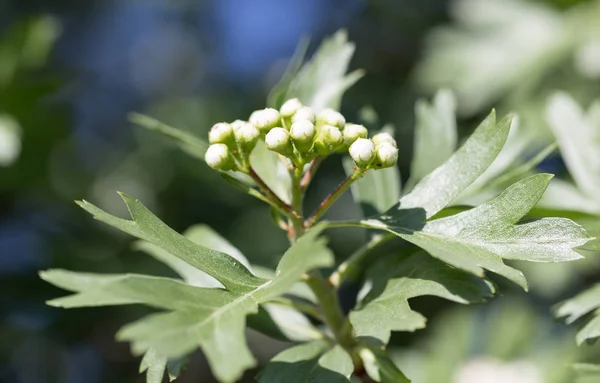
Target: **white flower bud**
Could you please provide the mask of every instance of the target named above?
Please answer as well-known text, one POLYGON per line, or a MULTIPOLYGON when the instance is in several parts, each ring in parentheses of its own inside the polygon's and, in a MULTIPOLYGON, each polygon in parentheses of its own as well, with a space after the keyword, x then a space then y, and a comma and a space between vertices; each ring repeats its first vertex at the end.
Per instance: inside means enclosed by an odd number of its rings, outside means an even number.
POLYGON ((313 123, 306 120, 293 123, 290 130, 290 134, 296 148, 300 152, 306 152, 310 150, 313 144, 316 133, 315 127, 313 123))
POLYGON ((229 146, 235 143, 234 133, 233 129, 231 125, 227 123, 222 122, 214 125, 209 132, 209 142, 212 144, 221 143, 225 144, 229 146))
POLYGON ((302 103, 296 98, 295 98, 287 100, 282 106, 281 105, 280 112, 281 116, 285 118, 291 118, 299 109, 303 107, 302 103))
POLYGON ((390 167, 394 166, 396 164, 398 157, 398 149, 388 142, 384 142, 376 147, 376 160, 375 160, 377 167, 383 168, 390 167))
POLYGON ((315 141, 314 147, 318 154, 325 156, 330 154, 343 144, 343 137, 341 131, 336 127, 329 125, 325 125, 320 128, 315 141))
POLYGON ((247 123, 242 124, 238 129, 234 131, 235 138, 241 150, 248 153, 253 149, 260 136, 260 131, 253 124, 247 123))
POLYGON ((344 116, 340 113, 330 108, 326 108, 318 113, 317 120, 318 124, 335 126, 341 129, 343 128, 346 122, 344 116))
POLYGON ((238 130, 240 128, 246 123, 248 122, 242 120, 238 120, 240 119, 234 121, 229 125, 231 125, 234 131, 234 132, 238 130))
POLYGON ((294 115, 293 116, 291 121, 294 122, 305 120, 307 120, 313 123, 314 125, 315 121, 315 114, 312 108, 308 107, 303 107, 299 109, 298 109, 294 115))
POLYGON ((252 113, 249 119, 249 122, 256 126, 261 132, 261 133, 265 134, 271 129, 279 125, 280 119, 280 115, 278 111, 272 108, 267 108, 262 110, 258 110, 252 113))
POLYGON ((293 154, 293 148, 288 131, 280 127, 275 127, 268 132, 265 138, 265 142, 268 149, 270 150, 287 156, 293 154))
POLYGON ((385 132, 381 132, 372 137, 372 140, 376 147, 377 146, 385 142, 389 143, 395 147, 397 147, 397 144, 395 140, 389 133, 385 132))
POLYGON ((217 143, 209 146, 206 152, 205 157, 205 161, 211 168, 221 170, 229 170, 233 169, 235 165, 234 160, 232 155, 229 151, 227 145, 221 143, 217 143))
POLYGON ((350 123, 345 125, 343 132, 343 136, 345 144, 349 146, 353 143, 359 138, 367 138, 368 134, 367 129, 363 125, 353 124, 350 123))
POLYGON ((375 158, 376 154, 375 147, 374 143, 370 140, 365 138, 359 138, 349 147, 349 153, 352 158, 356 164, 360 168, 365 168, 371 164, 375 158))

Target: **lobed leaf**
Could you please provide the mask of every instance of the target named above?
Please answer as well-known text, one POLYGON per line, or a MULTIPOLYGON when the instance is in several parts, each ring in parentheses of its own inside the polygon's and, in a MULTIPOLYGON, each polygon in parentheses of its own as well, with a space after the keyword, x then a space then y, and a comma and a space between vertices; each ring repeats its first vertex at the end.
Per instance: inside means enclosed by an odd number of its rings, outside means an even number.
MULTIPOLYGON (((254 276, 236 259, 226 254, 198 245, 169 228, 138 202, 123 196, 134 220, 128 221, 112 216, 89 204, 83 204, 84 208, 101 220, 147 241, 216 278, 226 288, 209 288, 192 286, 174 279, 135 275, 100 275, 53 270, 40 273, 42 278, 58 286, 74 292, 71 296, 51 301, 54 306, 71 307, 140 303, 168 311, 147 316, 122 328, 117 335, 118 339, 131 341, 134 354, 151 353, 144 366, 149 367, 152 359, 152 375, 162 366, 152 352, 170 360, 183 356, 199 347, 203 350, 216 377, 223 382, 232 382, 238 379, 244 370, 255 365, 255 361, 246 344, 244 334, 247 315, 258 312, 259 304, 265 303, 288 291, 308 270, 318 267, 331 266, 334 258, 322 239, 317 238, 324 226, 318 226, 305 235, 283 255, 273 279, 263 279, 254 276)), ((202 231, 201 236, 206 238, 207 232, 202 231)))
POLYGON ((91 214, 97 219, 118 229, 155 245, 180 259, 190 265, 212 276, 228 289, 244 291, 254 288, 265 281, 256 277, 240 262, 229 255, 199 245, 184 237, 169 227, 154 215, 138 200, 121 193, 123 199, 129 210, 132 220, 125 220, 108 214, 87 201, 77 202, 80 206, 91 214))
POLYGON ((517 224, 537 202, 548 185, 552 176, 547 174, 538 174, 517 182, 497 197, 473 209, 447 217, 425 222, 425 212, 418 208, 408 209, 398 205, 379 217, 362 221, 361 226, 388 231, 422 248, 435 257, 453 266, 482 277, 486 269, 505 277, 526 289, 526 280, 521 272, 504 264, 502 259, 513 259, 540 262, 558 262, 574 260, 582 257, 572 249, 583 245, 590 239, 583 228, 570 220, 562 218, 545 218, 525 223, 517 224))
MULTIPOLYGON (((187 284, 202 287, 225 287, 213 277, 206 273, 194 267, 161 248, 149 242, 141 240, 136 242, 133 246, 138 250, 143 251, 164 263, 179 274, 187 284)), ((242 253, 225 239, 207 225, 196 225, 187 229, 182 235, 193 242, 201 246, 230 255, 242 263, 247 268, 251 270, 249 263, 242 253)))
POLYGON ((393 265, 389 260, 382 260, 378 266, 371 271, 372 289, 358 307, 351 312, 349 316, 358 337, 373 337, 385 344, 389 341, 391 331, 413 331, 424 327, 426 319, 420 314, 412 310, 409 305, 408 300, 415 297, 428 295, 436 296, 460 303, 480 302, 493 295, 494 291, 493 287, 482 280, 451 267, 444 263, 430 257, 425 252, 419 252, 393 265))

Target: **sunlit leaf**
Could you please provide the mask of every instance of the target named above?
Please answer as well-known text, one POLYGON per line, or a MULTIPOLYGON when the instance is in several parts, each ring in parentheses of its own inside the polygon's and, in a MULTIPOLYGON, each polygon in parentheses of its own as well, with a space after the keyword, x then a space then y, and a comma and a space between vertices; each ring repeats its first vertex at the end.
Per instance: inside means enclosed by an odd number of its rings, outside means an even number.
POLYGON ((300 99, 302 103, 318 110, 328 107, 339 109, 344 92, 363 76, 363 72, 359 70, 346 74, 355 49, 354 43, 349 42, 345 31, 338 31, 334 36, 324 40, 310 60, 302 66, 296 75, 289 83, 287 90, 283 99, 287 99, 295 97, 300 99))
POLYGON ((451 91, 443 90, 437 93, 431 104, 425 100, 420 100, 416 103, 415 108, 416 123, 415 130, 415 141, 412 160, 409 187, 413 185, 439 166, 443 164, 455 151, 457 144, 457 132, 455 110, 456 112, 456 100, 451 91))
POLYGON ((582 258, 572 249, 583 245, 590 239, 583 228, 570 220, 563 218, 546 218, 517 224, 537 202, 546 188, 552 177, 547 174, 539 174, 525 179, 514 184, 497 197, 484 204, 467 211, 451 216, 426 222, 424 209, 403 209, 400 204, 377 218, 361 221, 360 226, 389 231, 422 248, 435 257, 451 265, 482 277, 486 269, 503 276, 526 289, 527 285, 523 273, 504 264, 502 259, 510 259, 540 262, 562 262, 582 258))
POLYGON ((495 113, 493 110, 463 145, 442 165, 437 168, 419 182, 410 193, 400 199, 400 204, 403 209, 420 208, 425 210, 427 218, 431 217, 447 205, 467 187, 477 179, 491 164, 500 152, 507 138, 512 120, 508 117, 496 123, 495 113))
POLYGON ((62 307, 76 307, 139 303, 163 309, 168 311, 147 316, 124 327, 118 334, 118 339, 131 341, 134 354, 141 354, 153 349, 157 354, 170 359, 182 356, 200 347, 207 357, 215 376, 224 382, 232 382, 238 379, 244 370, 255 365, 255 361, 246 344, 244 334, 247 315, 258 312, 258 305, 269 301, 286 292, 310 269, 332 265, 333 257, 322 239, 317 238, 323 226, 316 227, 304 236, 283 255, 273 279, 267 280, 253 276, 239 261, 228 255, 198 245, 170 229, 137 201, 122 195, 134 220, 128 221, 112 216, 89 204, 81 203, 84 208, 103 221, 153 244, 217 279, 226 289, 195 287, 174 279, 135 275, 101 275, 54 270, 41 273, 42 278, 62 288, 72 291, 77 294, 51 301, 51 305, 62 307))

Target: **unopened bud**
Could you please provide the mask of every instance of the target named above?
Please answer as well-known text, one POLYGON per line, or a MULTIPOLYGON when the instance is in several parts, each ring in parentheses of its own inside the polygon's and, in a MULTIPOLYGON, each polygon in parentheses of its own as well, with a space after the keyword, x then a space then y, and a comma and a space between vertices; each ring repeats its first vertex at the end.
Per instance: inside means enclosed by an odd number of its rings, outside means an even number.
POLYGON ((286 156, 293 154, 293 148, 288 131, 280 127, 275 127, 268 132, 265 138, 265 142, 268 149, 286 156))
POLYGON ((307 120, 313 123, 314 125, 315 121, 315 114, 312 108, 308 107, 302 107, 296 111, 291 120, 293 123, 298 121, 307 120))
POLYGON ((336 127, 329 125, 325 125, 320 128, 315 141, 314 147, 318 154, 325 156, 330 154, 343 144, 343 137, 341 131, 336 127))
POLYGON ((305 120, 299 121, 291 125, 290 134, 296 148, 300 152, 308 152, 312 148, 316 132, 314 124, 312 122, 305 120))
POLYGON ((335 126, 341 129, 343 128, 346 122, 344 116, 340 113, 330 108, 326 108, 319 112, 317 118, 317 125, 330 125, 335 126))
POLYGON ((205 157, 206 162, 211 168, 219 170, 230 170, 235 167, 235 163, 232 155, 229 151, 227 145, 221 143, 217 143, 209 146, 206 152, 205 157))
POLYGON ((385 142, 386 142, 394 146, 394 147, 398 147, 397 146, 396 140, 388 133, 386 132, 382 132, 377 134, 372 137, 372 140, 376 147, 385 142))
POLYGON ((362 125, 354 124, 346 124, 344 128, 343 133, 344 142, 348 147, 354 143, 358 138, 367 138, 368 134, 367 128, 362 125))
POLYGON ((297 98, 293 98, 288 100, 281 106, 280 111, 281 116, 285 118, 291 118, 299 109, 303 107, 302 103, 297 98))
POLYGON ((245 124, 248 122, 241 120, 240 120, 239 119, 234 121, 229 125, 231 125, 234 131, 234 132, 238 130, 240 128, 245 124))
POLYGON ((257 127, 250 123, 246 122, 240 126, 236 131, 234 128, 234 135, 239 147, 242 152, 249 153, 255 146, 260 136, 260 132, 257 127))
POLYGON ((375 145, 371 140, 364 138, 359 138, 349 147, 349 153, 352 158, 356 164, 360 168, 365 168, 369 166, 374 160, 376 156, 375 145))
POLYGON ((385 142, 377 146, 376 151, 376 160, 375 160, 377 167, 384 168, 391 167, 395 165, 397 161, 398 157, 398 149, 388 142, 385 142))
POLYGON ((256 126, 261 132, 261 133, 265 134, 271 129, 279 125, 280 121, 280 115, 278 111, 272 108, 267 108, 262 110, 258 110, 252 113, 249 119, 249 122, 256 126))
POLYGON ((222 143, 227 145, 228 147, 235 144, 234 132, 232 127, 230 124, 222 122, 223 123, 218 123, 214 125, 209 132, 209 141, 211 144, 222 143))

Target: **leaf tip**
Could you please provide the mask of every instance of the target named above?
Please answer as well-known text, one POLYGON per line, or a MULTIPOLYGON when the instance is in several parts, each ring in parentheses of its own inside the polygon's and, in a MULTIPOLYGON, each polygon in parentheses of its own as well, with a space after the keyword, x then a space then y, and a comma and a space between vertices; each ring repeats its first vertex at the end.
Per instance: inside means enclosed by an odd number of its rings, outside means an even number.
POLYGON ((47 281, 48 281, 48 273, 52 270, 50 269, 46 270, 44 270, 38 271, 38 275, 42 280, 47 281))
POLYGON ((49 300, 45 301, 45 304, 52 307, 60 308, 64 308, 64 306, 57 300, 49 300))

